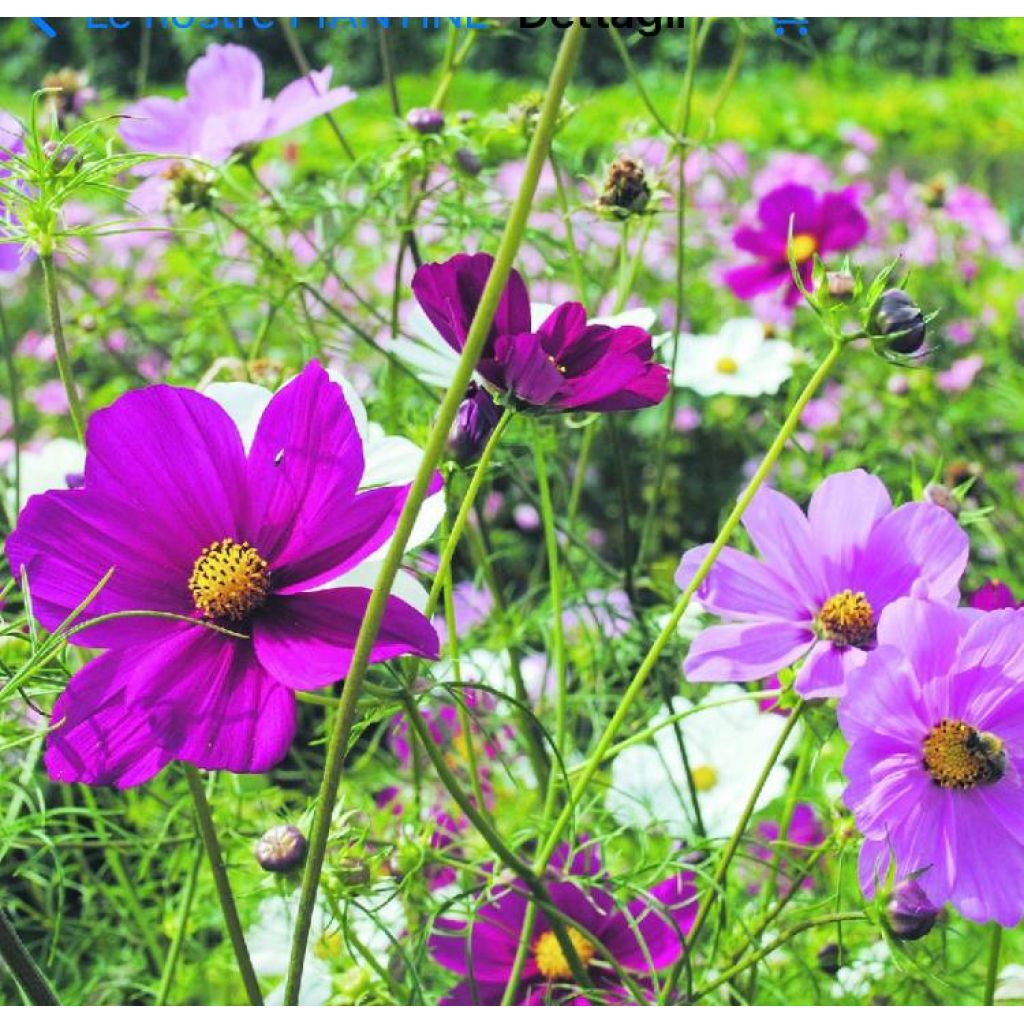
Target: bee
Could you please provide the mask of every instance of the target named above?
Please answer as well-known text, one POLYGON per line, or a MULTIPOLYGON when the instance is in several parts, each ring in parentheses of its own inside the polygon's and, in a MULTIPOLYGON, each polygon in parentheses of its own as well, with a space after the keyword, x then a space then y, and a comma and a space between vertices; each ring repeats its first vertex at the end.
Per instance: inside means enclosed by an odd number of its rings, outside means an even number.
POLYGON ((978 732, 971 730, 964 742, 966 748, 975 760, 979 774, 978 783, 993 783, 1002 779, 1006 772, 1007 762, 1005 747, 1001 739, 990 733, 978 732))

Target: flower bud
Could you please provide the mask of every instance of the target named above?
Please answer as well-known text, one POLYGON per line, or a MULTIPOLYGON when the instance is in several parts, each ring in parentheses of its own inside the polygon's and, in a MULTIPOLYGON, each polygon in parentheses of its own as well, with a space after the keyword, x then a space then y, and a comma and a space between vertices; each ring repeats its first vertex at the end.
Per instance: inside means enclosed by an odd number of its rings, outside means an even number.
POLYGON ((466 464, 475 460, 483 450, 500 417, 500 413, 489 392, 475 383, 471 383, 457 413, 448 438, 448 450, 452 457, 461 464, 466 464))
POLYGON ((63 144, 56 140, 49 140, 43 144, 43 154, 48 161, 52 161, 53 169, 59 172, 74 164, 77 171, 82 165, 82 157, 73 146, 63 144))
POLYGON ((645 211, 650 201, 651 189, 642 164, 628 157, 621 157, 612 164, 608 171, 602 192, 598 199, 598 205, 622 220, 632 214, 639 214, 645 211))
POLYGON ((896 938, 908 941, 917 940, 927 935, 935 925, 939 912, 928 900, 921 888, 915 881, 908 879, 898 883, 893 889, 886 908, 886 917, 891 931, 896 938))
POLYGON ((941 484, 933 482, 925 486, 923 494, 925 501, 944 509, 956 518, 962 509, 960 503, 950 489, 941 484))
POLYGON ((445 119, 442 111, 432 108, 413 108, 407 113, 406 122, 409 128, 421 135, 439 134, 445 126, 445 119))
POLYGON ((826 272, 825 278, 828 297, 837 300, 846 300, 853 296, 856 285, 856 280, 852 274, 845 272, 826 272))
POLYGON ((276 873, 285 873, 299 866, 305 858, 307 847, 306 838, 298 828, 292 825, 277 825, 265 832, 258 842, 255 849, 256 860, 264 870, 276 873))
POLYGON ((833 976, 837 973, 842 965, 842 960, 840 947, 835 943, 828 943, 819 950, 817 956, 817 961, 819 970, 828 975, 833 976))
POLYGON ((472 177, 477 177, 482 169, 482 162, 479 156, 472 150, 466 147, 460 147, 454 154, 456 162, 461 170, 468 175, 472 177))
POLYGON ((889 338, 887 345, 890 351, 900 354, 907 355, 917 352, 924 343, 926 332, 926 324, 923 314, 910 295, 900 289, 889 289, 882 294, 872 312, 871 329, 873 334, 889 338))

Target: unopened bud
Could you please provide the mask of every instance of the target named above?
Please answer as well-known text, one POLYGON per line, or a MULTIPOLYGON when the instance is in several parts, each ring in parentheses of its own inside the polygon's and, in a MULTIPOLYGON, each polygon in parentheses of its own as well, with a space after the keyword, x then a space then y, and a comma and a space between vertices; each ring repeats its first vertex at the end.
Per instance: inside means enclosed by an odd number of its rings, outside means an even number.
POLYGON ((59 172, 74 164, 77 171, 82 165, 82 157, 73 146, 63 144, 56 140, 49 140, 43 144, 43 153, 47 160, 52 162, 53 168, 59 172))
POLYGON ((924 317, 920 309, 908 293, 900 289, 889 289, 883 293, 872 311, 871 324, 872 333, 889 339, 886 344, 890 351, 900 354, 907 355, 917 352, 924 343, 926 332, 926 325, 924 317))
POLYGON ((266 871, 277 873, 285 873, 299 866, 305 858, 307 847, 306 838, 298 828, 292 825, 277 825, 265 832, 256 845, 255 854, 257 862, 266 871))
POLYGON ((933 929, 939 914, 939 909, 933 906, 915 881, 909 879, 898 883, 893 889, 886 910, 886 917, 892 934, 897 938, 908 941, 916 940, 925 936, 933 929))
POLYGON ((432 108, 413 108, 407 113, 406 122, 409 128, 421 135, 439 134, 445 126, 444 114, 439 110, 432 108))
POLYGON ((452 457, 461 464, 469 463, 478 458, 500 418, 499 410, 489 392, 475 383, 471 383, 467 390, 466 396, 460 406, 448 437, 448 450, 452 457))
POLYGON ((852 274, 845 272, 825 272, 827 295, 832 299, 843 300, 853 297, 856 285, 856 280, 852 274))
POLYGON ((819 970, 828 975, 833 976, 837 973, 842 965, 842 959, 840 947, 835 943, 828 943, 819 950, 817 954, 817 961, 819 970))
POLYGON ((454 154, 456 162, 463 172, 472 177, 476 177, 482 169, 482 162, 477 154, 471 149, 464 147, 460 147, 454 154))
POLYGON ((651 197, 651 190, 642 164, 630 157, 621 157, 612 164, 608 171, 602 192, 597 204, 622 220, 632 214, 639 214, 645 212, 651 197))

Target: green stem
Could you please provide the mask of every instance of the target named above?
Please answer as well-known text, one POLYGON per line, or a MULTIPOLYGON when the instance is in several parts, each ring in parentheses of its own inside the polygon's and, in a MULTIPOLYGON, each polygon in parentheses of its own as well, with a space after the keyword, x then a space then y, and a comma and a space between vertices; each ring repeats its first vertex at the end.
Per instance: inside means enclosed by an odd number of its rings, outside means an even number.
POLYGON ((549 151, 561 103, 582 44, 582 25, 576 20, 564 35, 529 151, 518 195, 513 205, 496 257, 472 322, 453 381, 445 395, 425 447, 425 451, 371 595, 357 640, 337 715, 329 740, 296 920, 284 1000, 285 1005, 296 1005, 309 933, 330 830, 331 820, 344 766, 344 761, 364 677, 389 597, 417 517, 476 364, 485 343, 522 239, 540 176, 549 151))
POLYGON ((440 556, 437 572, 429 594, 428 600, 424 613, 428 618, 432 616, 437 606, 451 562, 478 494, 485 478, 494 453, 509 422, 515 413, 510 405, 503 412, 486 444, 471 478, 470 482, 440 556))
POLYGON ((810 919, 799 923, 781 933, 771 942, 755 951, 720 974, 709 983, 694 994, 690 1002, 696 1003, 737 975, 742 974, 776 950, 782 947, 798 934, 811 928, 854 921, 862 921, 866 919, 864 914, 859 912, 843 912, 810 919))
POLYGON ((70 415, 78 440, 83 441, 85 420, 74 380, 62 323, 54 262, 52 252, 40 252, 39 257, 43 272, 48 315, 51 331, 54 338, 58 371, 68 399, 70 415))
POLYGON ((198 769, 189 763, 183 763, 185 774, 196 813, 199 832, 210 865, 224 920, 232 945, 237 963, 250 1004, 256 1006, 263 1006, 263 1000, 245 941, 213 819, 212 813, 198 769))
POLYGON ((1003 929, 998 923, 993 922, 990 926, 990 941, 983 1002, 984 1006, 993 1006, 995 1002, 995 992, 998 979, 1003 929))
POLYGON ((797 425, 804 408, 826 379, 842 353, 842 344, 834 342, 829 352, 803 389, 754 475, 735 505, 694 576, 681 595, 662 631, 656 639, 624 693, 620 703, 605 729, 572 790, 571 796, 538 853, 535 864, 546 865, 569 824, 576 806, 600 768, 608 751, 665 648, 672 639, 692 597, 706 578, 718 556, 725 547, 755 495, 768 476, 797 425))
POLYGON ((203 854, 202 840, 196 842, 184 889, 182 893, 180 909, 176 928, 164 966, 155 1005, 162 1006, 166 1005, 186 934, 203 854))
POLYGON ((0 296, 0 335, 2 339, 5 365, 10 389, 11 433, 14 445, 13 465, 14 487, 13 517, 10 523, 12 530, 20 509, 21 497, 21 444, 19 383, 15 359, 14 340, 9 331, 4 304, 0 296))
POLYGON ((58 1006, 60 1002, 48 981, 23 943, 5 913, 0 908, 0 955, 23 992, 33 1005, 58 1006))

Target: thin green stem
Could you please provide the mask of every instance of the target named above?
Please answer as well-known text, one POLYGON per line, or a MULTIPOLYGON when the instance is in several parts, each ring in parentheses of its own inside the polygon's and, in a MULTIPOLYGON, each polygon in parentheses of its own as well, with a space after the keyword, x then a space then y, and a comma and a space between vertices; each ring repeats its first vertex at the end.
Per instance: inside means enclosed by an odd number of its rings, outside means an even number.
POLYGON ((51 331, 54 339, 58 372, 67 395, 70 415, 78 440, 83 442, 85 420, 75 383, 63 328, 53 256, 52 252, 40 252, 39 259, 43 272, 47 309, 51 331))
POLYGON ((572 794, 538 852, 535 865, 546 865, 570 822, 575 808, 603 763, 608 751, 665 648, 673 637, 690 601, 738 526, 745 511, 768 476, 797 425, 804 408, 826 379, 840 357, 843 349, 839 343, 833 343, 829 352, 803 389, 754 475, 741 495, 695 574, 679 598, 662 631, 654 642, 624 693, 619 705, 606 727, 572 790, 572 794))
POLYGON ((467 490, 441 553, 437 571, 429 595, 424 614, 428 617, 432 616, 437 606, 446 577, 447 570, 450 566, 467 521, 484 480, 495 451, 514 413, 513 409, 509 405, 503 412, 485 446, 469 483, 467 490))
POLYGON ((990 926, 990 937, 989 950, 983 999, 983 1006, 993 1006, 995 1002, 995 992, 998 979, 1003 929, 998 923, 993 922, 990 926))
POLYGON ((14 341, 8 326, 4 304, 0 295, 0 334, 2 338, 4 358, 10 392, 9 401, 11 413, 11 433, 14 445, 13 468, 14 499, 12 513, 16 520, 20 508, 21 496, 21 440, 20 417, 20 391, 14 349, 14 341))
POLYGON ((224 920, 232 945, 239 970, 250 1004, 257 1006, 264 1005, 258 982, 245 941, 213 819, 212 810, 208 801, 201 776, 197 768, 189 763, 183 763, 185 774, 196 813, 199 832, 210 865, 224 920))
POLYGON ((520 188, 470 328, 454 378, 445 395, 425 447, 423 459, 410 489, 367 607, 329 740, 297 913, 284 1000, 286 1005, 296 1005, 319 881, 325 857, 332 816, 343 771, 345 757, 365 674, 390 594, 416 520, 473 371, 485 343, 521 243, 539 179, 550 148, 562 99, 583 42, 582 25, 576 20, 564 36, 527 157, 520 188))
POLYGON ((58 1006, 60 1002, 49 982, 21 940, 5 913, 0 908, 0 955, 25 995, 33 1005, 58 1006))
POLYGON ((155 1005, 162 1006, 166 1005, 187 931, 190 916, 203 855, 202 841, 198 839, 194 846, 191 862, 182 895, 176 928, 164 966, 155 1005))

